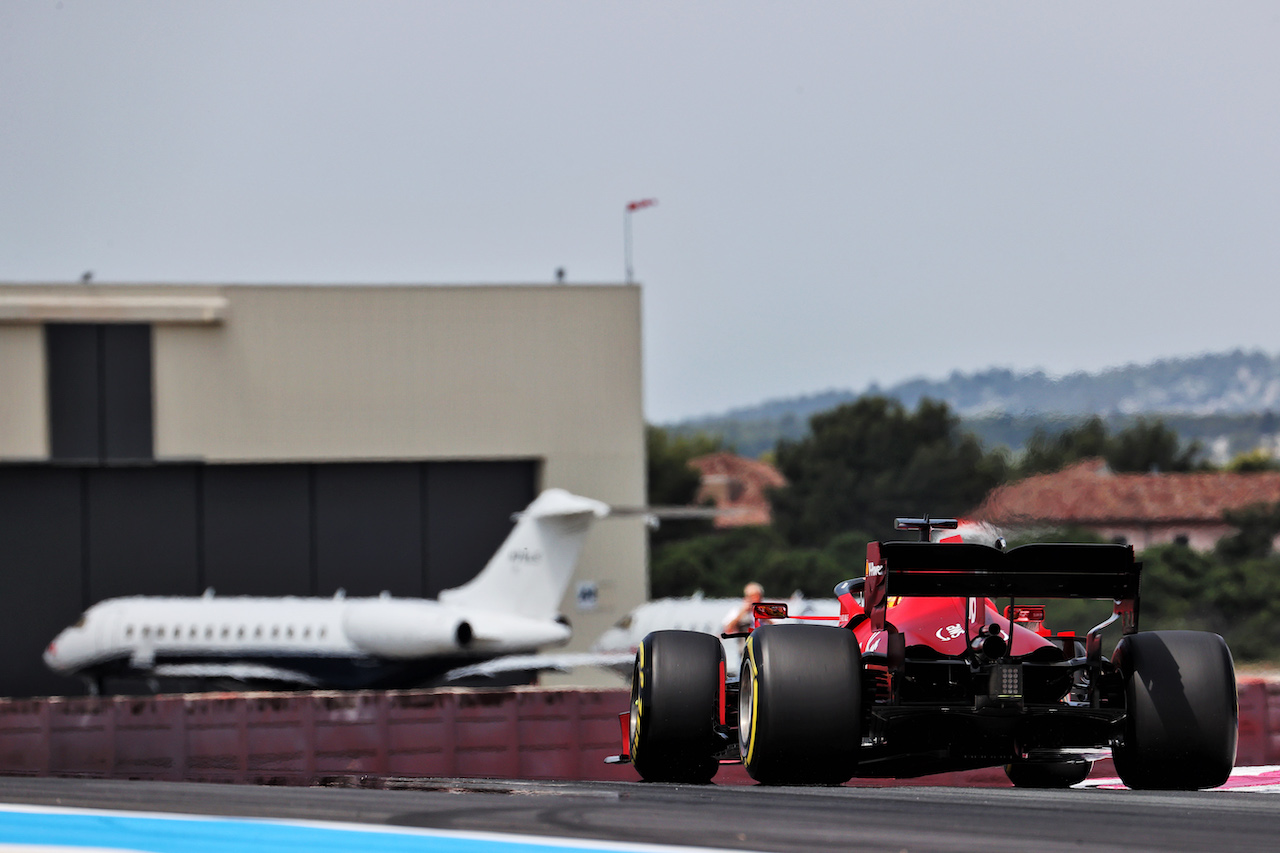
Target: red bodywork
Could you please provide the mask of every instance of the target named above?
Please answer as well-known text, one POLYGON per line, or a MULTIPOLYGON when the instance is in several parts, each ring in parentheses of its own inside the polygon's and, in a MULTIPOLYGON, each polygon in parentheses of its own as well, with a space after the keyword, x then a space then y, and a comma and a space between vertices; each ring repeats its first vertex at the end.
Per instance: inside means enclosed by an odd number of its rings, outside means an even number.
MULTIPOLYGON (((926 646, 947 657, 963 655, 978 630, 993 624, 998 626, 1002 637, 1009 641, 1010 620, 1001 615, 990 599, 907 597, 887 604, 884 627, 877 630, 870 619, 864 620, 853 629, 863 653, 887 652, 888 638, 892 633, 902 633, 905 647, 926 646)), ((1014 623, 1011 647, 1016 655, 1022 655, 1053 644, 1033 631, 1014 623)))

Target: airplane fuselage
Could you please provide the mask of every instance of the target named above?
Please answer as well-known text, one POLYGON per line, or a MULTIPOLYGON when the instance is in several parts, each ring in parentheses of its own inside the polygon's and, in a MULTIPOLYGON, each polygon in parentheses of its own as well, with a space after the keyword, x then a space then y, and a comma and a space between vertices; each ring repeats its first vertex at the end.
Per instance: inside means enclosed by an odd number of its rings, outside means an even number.
POLYGON ((532 619, 512 614, 451 607, 434 601, 390 598, 286 598, 216 597, 192 598, 132 597, 105 601, 87 611, 79 623, 58 634, 45 653, 46 664, 58 671, 82 673, 88 677, 139 677, 192 680, 215 679, 351 689, 428 683, 452 669, 479 660, 565 643, 570 629, 557 621, 532 619))

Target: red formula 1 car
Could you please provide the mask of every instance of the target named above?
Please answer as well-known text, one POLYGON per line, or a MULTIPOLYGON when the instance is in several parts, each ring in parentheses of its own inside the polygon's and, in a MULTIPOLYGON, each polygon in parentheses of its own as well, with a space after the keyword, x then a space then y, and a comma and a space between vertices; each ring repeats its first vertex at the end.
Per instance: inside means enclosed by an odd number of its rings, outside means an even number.
POLYGON ((636 656, 623 754, 612 760, 632 763, 645 781, 709 782, 722 761, 742 761, 751 777, 764 784, 840 784, 854 777, 901 777, 1002 765, 1015 786, 1065 787, 1085 779, 1094 760, 1110 752, 1121 780, 1131 788, 1198 789, 1222 785, 1233 768, 1238 714, 1232 657, 1221 636, 1195 631, 1137 631, 1140 565, 1128 545, 1036 544, 1014 547, 929 541, 933 529, 955 529, 956 520, 898 519, 898 529, 919 529, 921 541, 871 542, 867 549, 867 575, 836 587, 843 614, 827 624, 786 619, 786 604, 756 604, 757 627, 747 639, 740 673, 725 673, 723 646, 713 635, 687 631, 657 631, 645 637, 636 656), (1115 602, 1112 617, 1081 636, 1044 630, 1044 605, 1018 601, 1088 597, 1115 602), (1123 633, 1110 658, 1102 654, 1100 630, 1118 620, 1123 633))

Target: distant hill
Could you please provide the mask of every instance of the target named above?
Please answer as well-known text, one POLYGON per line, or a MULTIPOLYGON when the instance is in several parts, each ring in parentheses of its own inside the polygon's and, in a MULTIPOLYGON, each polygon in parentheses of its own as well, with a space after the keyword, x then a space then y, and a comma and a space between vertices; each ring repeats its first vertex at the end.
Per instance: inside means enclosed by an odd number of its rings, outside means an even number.
POLYGON ((1160 416, 1187 441, 1200 440, 1205 455, 1218 460, 1258 446, 1280 448, 1276 412, 1280 412, 1280 357, 1257 351, 1239 351, 1156 361, 1146 365, 1129 365, 1092 374, 1080 372, 1057 378, 1038 372, 1019 374, 1007 369, 994 368, 974 374, 955 373, 943 380, 913 379, 883 389, 874 384, 862 392, 832 390, 818 394, 782 399, 667 425, 675 433, 704 432, 719 434, 742 454, 753 456, 772 448, 780 438, 800 438, 806 433, 809 416, 870 394, 896 398, 912 409, 925 397, 946 401, 988 445, 1003 444, 1017 450, 1036 427, 1059 428, 1094 414, 1102 415, 1114 429, 1140 415, 1160 416))

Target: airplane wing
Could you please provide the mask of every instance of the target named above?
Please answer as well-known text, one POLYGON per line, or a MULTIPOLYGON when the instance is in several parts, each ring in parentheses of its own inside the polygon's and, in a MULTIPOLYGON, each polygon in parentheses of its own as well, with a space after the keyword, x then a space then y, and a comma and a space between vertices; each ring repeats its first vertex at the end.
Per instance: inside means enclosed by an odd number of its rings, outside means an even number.
POLYGON ((251 663, 194 663, 190 664, 164 664, 155 666, 152 671, 156 676, 168 678, 225 678, 243 681, 275 681, 311 687, 319 687, 320 683, 317 679, 297 671, 283 668, 251 663))
POLYGON ((727 507, 723 508, 688 506, 656 506, 634 507, 610 506, 610 517, 641 516, 648 527, 657 530, 663 520, 705 520, 746 514, 748 510, 742 507, 727 507))
POLYGON ((445 673, 444 680, 455 680, 463 678, 491 676, 509 672, 523 672, 551 670, 565 672, 577 667, 584 666, 619 667, 625 665, 629 673, 635 657, 634 652, 600 652, 509 655, 453 669, 445 673))

